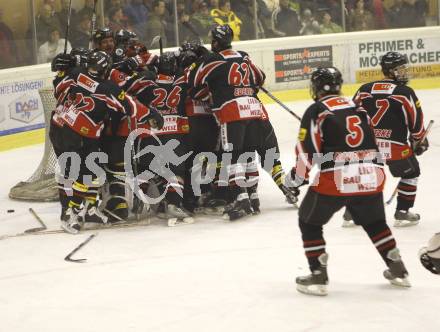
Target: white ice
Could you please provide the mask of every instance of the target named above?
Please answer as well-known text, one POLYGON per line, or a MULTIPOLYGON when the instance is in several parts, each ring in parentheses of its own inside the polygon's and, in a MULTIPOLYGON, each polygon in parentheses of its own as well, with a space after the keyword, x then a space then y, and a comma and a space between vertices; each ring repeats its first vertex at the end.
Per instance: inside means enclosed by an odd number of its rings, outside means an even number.
MULTIPOLYGON (((440 331, 440 276, 434 276, 421 266, 417 253, 434 233, 440 231, 438 176, 440 144, 440 90, 418 91, 427 119, 437 120, 430 138, 431 149, 420 158, 422 170, 415 210, 423 215, 420 225, 404 229, 392 229, 409 272, 413 288, 404 290, 394 288, 381 276, 385 266, 369 239, 360 228, 341 229, 342 213, 336 214, 325 229, 329 255, 329 297, 317 298, 297 293, 294 281, 296 276, 308 273, 297 222, 297 213, 285 203, 281 194, 267 175, 262 176, 259 192, 262 204, 262 215, 227 224, 219 218, 199 217, 193 225, 171 228, 158 221, 147 227, 124 229, 104 230, 74 257, 89 259, 85 264, 65 263, 64 256, 86 238, 90 233, 75 236, 64 234, 13 238, 0 241, 0 331, 10 332, 27 331, 81 331, 142 331, 153 332, 276 331, 440 331)), ((52 229, 58 228, 59 207, 53 203, 25 203, 8 200, 7 195, 10 187, 29 176, 39 163, 43 147, 39 145, 0 153, 0 235, 17 233, 38 225, 27 209, 32 206, 52 229), (7 213, 7 209, 14 209, 15 213, 7 213)), ((269 105, 270 115, 279 138, 285 170, 292 166, 298 122, 276 105, 269 105)), ((398 181, 389 176, 385 194, 388 198, 398 181)), ((310 101, 288 104, 301 114, 310 101)), ((386 209, 390 222, 394 211, 392 205, 386 209)))

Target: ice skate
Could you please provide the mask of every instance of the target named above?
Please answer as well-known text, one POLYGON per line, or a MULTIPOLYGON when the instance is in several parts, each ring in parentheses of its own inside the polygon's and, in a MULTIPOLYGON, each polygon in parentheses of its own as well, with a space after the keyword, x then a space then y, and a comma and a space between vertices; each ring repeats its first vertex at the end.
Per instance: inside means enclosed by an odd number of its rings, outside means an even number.
POLYGON ((101 212, 95 204, 86 204, 85 211, 83 218, 84 223, 106 224, 108 222, 109 218, 102 212, 101 212))
POLYGON ((258 214, 261 212, 260 209, 260 202, 259 197, 257 191, 257 185, 255 185, 247 189, 248 193, 253 214, 258 214))
POLYGON ((236 198, 238 199, 225 209, 224 219, 231 221, 235 221, 236 220, 244 217, 250 214, 252 214, 252 210, 250 201, 247 195, 248 194, 241 194, 236 198), (246 195, 246 198, 239 197, 242 195, 246 195))
POLYGON ((183 209, 177 206, 172 204, 168 204, 166 210, 166 214, 167 222, 169 227, 173 227, 179 225, 186 224, 190 224, 194 223, 194 218, 190 216, 190 214, 183 209))
POLYGON ((343 216, 343 220, 342 227, 346 228, 355 227, 356 225, 353 221, 353 219, 350 212, 349 213, 348 209, 345 209, 343 216))
POLYGON ((66 220, 61 220, 61 228, 66 232, 72 234, 78 234, 81 228, 81 225, 79 221, 79 210, 78 210, 74 208, 68 208, 65 214, 66 220))
POLYGON ((388 265, 388 269, 384 271, 383 276, 393 285, 401 287, 412 287, 408 279, 408 273, 401 258, 400 254, 399 249, 395 248, 387 253, 387 258, 391 261, 388 265))
POLYGON ((297 290, 302 293, 310 295, 320 296, 324 296, 328 294, 327 288, 328 282, 327 268, 328 254, 324 253, 317 257, 320 263, 320 267, 316 270, 312 271, 310 275, 305 276, 301 276, 296 278, 297 290))
POLYGON ((298 200, 298 193, 296 188, 291 188, 287 187, 284 185, 280 185, 280 188, 284 195, 285 195, 286 201, 288 203, 292 205, 297 208, 298 208, 297 204, 298 200))
POLYGON ((405 227, 414 226, 418 224, 420 219, 420 215, 416 213, 410 212, 408 209, 407 211, 401 210, 396 210, 394 217, 395 218, 394 227, 405 227))
POLYGON ((258 214, 261 212, 260 209, 260 201, 257 193, 255 192, 250 195, 250 202, 253 214, 258 214))

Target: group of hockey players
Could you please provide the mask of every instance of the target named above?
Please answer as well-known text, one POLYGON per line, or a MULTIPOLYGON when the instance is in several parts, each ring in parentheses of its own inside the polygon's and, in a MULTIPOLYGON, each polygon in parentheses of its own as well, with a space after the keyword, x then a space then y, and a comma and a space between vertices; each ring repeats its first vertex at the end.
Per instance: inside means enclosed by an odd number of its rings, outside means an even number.
MULTIPOLYGON (((177 52, 154 55, 138 42, 134 34, 124 29, 115 33, 106 28, 97 30, 94 35, 95 50, 75 49, 69 54, 60 54, 52 61, 52 70, 58 72, 53 84, 57 107, 52 116, 50 137, 61 166, 62 174, 59 178, 62 228, 69 233, 78 233, 85 223, 122 223, 149 203, 142 197, 154 186, 165 197, 156 208, 157 214, 167 219, 170 226, 180 223, 191 223, 197 212, 220 213, 231 221, 260 212, 260 205, 257 192, 259 161, 270 174, 289 204, 296 205, 301 186, 309 183, 308 174, 314 165, 319 164, 318 176, 311 184, 299 208, 299 226, 311 274, 296 279, 298 290, 310 294, 327 295, 327 259, 323 227, 339 209, 345 207, 344 219, 362 227, 371 239, 388 268, 383 274, 392 284, 408 287, 407 273, 391 231, 386 222, 382 192, 385 178, 384 165, 388 166, 392 176, 399 177, 395 227, 410 226, 418 223, 420 216, 410 211, 414 204, 420 170, 416 157, 429 149, 420 103, 412 89, 408 85, 408 59, 398 52, 389 52, 382 57, 381 64, 385 79, 363 85, 352 100, 341 96, 342 76, 337 67, 319 68, 311 75, 311 89, 314 102, 304 113, 299 131, 296 166, 285 176, 280 160, 277 140, 266 111, 257 94, 265 79, 265 74, 254 64, 246 53, 232 49, 233 32, 228 25, 218 25, 211 30, 211 52, 198 43, 185 42, 177 52), (128 136, 139 129, 144 129, 130 145, 134 176, 149 170, 148 180, 139 179, 140 197, 127 195, 127 158, 124 153, 128 136), (107 160, 99 160, 106 172, 106 191, 94 172, 89 171, 90 161, 87 157, 96 152, 106 152, 107 160), (200 193, 193 189, 193 177, 197 172, 205 174, 212 171, 215 175, 210 183, 202 183, 200 193), (162 148, 175 141, 173 152, 178 162, 160 163, 162 148), (74 158, 62 158, 65 153, 78 155, 81 159, 78 176, 73 177, 74 158), (164 167, 169 168, 171 176, 165 176, 164 167), (156 152, 137 156, 138 151, 156 152), (216 156, 214 163, 209 154, 216 156)), ((422 256, 423 264, 437 273, 440 269, 426 252, 422 256)))
POLYGON ((152 151, 132 160, 137 175, 150 170, 148 181, 139 180, 140 191, 146 193, 154 186, 166 195, 157 208, 158 215, 165 216, 173 226, 176 222, 191 223, 193 214, 200 210, 224 214, 225 218, 233 220, 259 212, 257 153, 290 204, 296 204, 296 190, 287 188, 283 183, 284 173, 279 157, 279 149, 275 134, 266 112, 257 95, 259 87, 264 83, 265 74, 254 65, 246 53, 232 50, 233 33, 228 25, 214 27, 212 31, 212 52, 197 43, 185 42, 178 52, 167 52, 157 56, 149 53, 145 46, 140 44, 133 33, 123 30, 114 33, 106 28, 97 30, 94 36, 95 50, 75 49, 69 54, 60 54, 53 60, 52 69, 58 73, 54 81, 54 91, 57 107, 52 117, 50 135, 56 155, 61 158, 64 153, 76 153, 81 159, 78 176, 72 179, 73 170, 72 159, 67 158, 61 167, 63 175, 60 179, 61 220, 63 229, 71 233, 78 233, 82 223, 96 222, 109 223, 126 221, 132 211, 147 203, 135 195, 134 203, 128 202, 126 191, 126 158, 124 151, 128 135, 137 129, 145 129, 132 144, 133 156, 140 151, 152 151), (100 151, 105 152, 108 159, 105 163, 108 196, 104 204, 98 194, 101 184, 86 164, 87 155, 100 151), (191 179, 198 169, 205 174, 213 169, 215 173, 212 183, 201 184, 201 192, 194 192, 191 179), (164 148, 172 141, 176 142, 173 153, 179 162, 160 163, 158 154, 165 154, 164 148), (212 153, 217 157, 213 163, 204 154, 212 153), (167 167, 173 176, 164 176, 163 166, 167 167), (266 151, 271 151, 271 162, 266 163, 266 151), (73 181, 72 186, 65 186, 69 179, 73 181), (226 153, 228 161, 222 162, 226 153))

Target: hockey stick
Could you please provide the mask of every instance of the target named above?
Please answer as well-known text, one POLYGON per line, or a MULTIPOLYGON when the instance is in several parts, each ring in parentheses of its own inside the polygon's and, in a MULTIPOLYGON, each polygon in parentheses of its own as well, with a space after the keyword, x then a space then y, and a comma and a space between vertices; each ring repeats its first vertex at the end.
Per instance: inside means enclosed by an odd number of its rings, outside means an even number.
POLYGON ((67 52, 67 46, 68 42, 69 34, 71 19, 71 18, 72 0, 69 0, 69 4, 68 13, 66 29, 65 36, 64 50, 64 54, 68 53, 67 52))
POLYGON ((261 86, 260 89, 268 96, 277 103, 284 109, 287 111, 298 120, 301 121, 301 117, 300 117, 290 109, 276 97, 270 92, 265 88, 261 86))
POLYGON ((29 211, 35 218, 39 223, 41 226, 42 227, 31 228, 24 231, 24 233, 31 233, 43 231, 47 229, 47 227, 40 217, 37 215, 35 211, 31 208, 29 208, 29 211))
POLYGON ((156 35, 158 36, 155 36, 152 40, 150 44, 150 48, 153 48, 154 45, 159 44, 160 54, 161 56, 163 53, 163 46, 162 39, 160 35, 156 35))
POLYGON ((91 26, 89 44, 89 49, 91 50, 93 47, 93 35, 96 29, 96 21, 97 17, 96 12, 96 8, 98 0, 94 0, 93 12, 91 22, 91 26))
MULTIPOLYGON (((414 151, 421 143, 425 141, 428 136, 429 132, 430 132, 433 125, 434 124, 434 120, 430 120, 430 121, 421 140, 419 140, 418 145, 417 144, 414 148, 414 151)), ((390 205, 398 193, 398 183, 392 194, 390 198, 386 201, 386 205, 390 205)))
POLYGON ((95 237, 96 237, 97 233, 90 235, 87 239, 80 244, 67 255, 64 259, 65 261, 77 263, 83 263, 87 261, 87 259, 73 259, 72 256, 77 252, 95 237))
POLYGON ((183 25, 189 29, 190 31, 191 32, 198 38, 201 44, 203 44, 203 39, 201 37, 192 25, 193 24, 191 24, 187 21, 185 22, 183 22, 182 25, 183 25))

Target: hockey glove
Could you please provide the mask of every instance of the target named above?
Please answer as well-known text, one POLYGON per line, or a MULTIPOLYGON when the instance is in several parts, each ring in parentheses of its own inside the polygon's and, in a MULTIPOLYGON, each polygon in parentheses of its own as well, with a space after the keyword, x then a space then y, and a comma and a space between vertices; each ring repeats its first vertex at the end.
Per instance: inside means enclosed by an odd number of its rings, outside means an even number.
POLYGON ((300 175, 296 174, 296 169, 294 166, 291 171, 286 175, 285 182, 285 186, 289 188, 292 192, 293 191, 297 197, 300 193, 299 187, 306 185, 310 182, 306 179, 300 175))
POLYGON ((134 71, 138 69, 138 68, 142 68, 146 66, 151 65, 155 63, 158 57, 155 55, 148 52, 145 52, 138 55, 129 58, 124 61, 129 70, 134 71))
POLYGON ((414 152, 417 156, 421 155, 428 150, 429 146, 429 143, 427 138, 426 138, 422 141, 414 141, 416 140, 411 141, 411 144, 414 152))
POLYGON ((52 72, 61 71, 65 71, 76 66, 76 58, 73 56, 69 54, 59 53, 54 58, 51 63, 51 70, 52 72))
POLYGON ((148 119, 149 125, 150 123, 151 128, 158 129, 162 129, 164 125, 164 120, 162 116, 157 110, 150 108, 150 115, 148 119))

